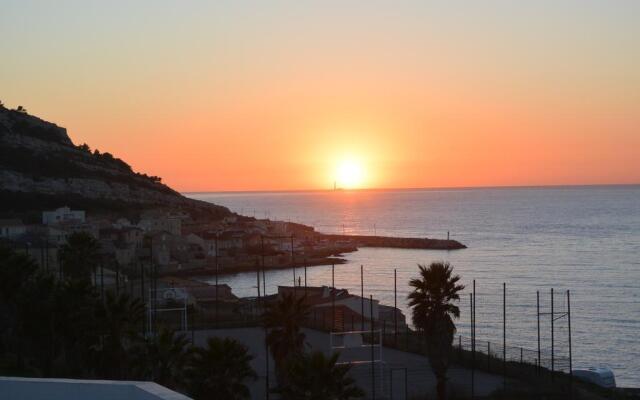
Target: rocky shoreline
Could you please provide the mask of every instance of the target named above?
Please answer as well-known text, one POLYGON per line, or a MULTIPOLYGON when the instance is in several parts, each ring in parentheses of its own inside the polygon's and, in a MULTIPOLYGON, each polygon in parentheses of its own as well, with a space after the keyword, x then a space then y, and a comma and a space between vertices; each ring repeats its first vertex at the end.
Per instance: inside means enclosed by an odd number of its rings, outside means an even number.
MULTIPOLYGON (((331 252, 318 252, 306 258, 290 260, 280 263, 274 263, 269 256, 265 256, 264 270, 272 270, 308 267, 326 265, 337 265, 347 263, 343 255, 347 253, 355 252, 361 247, 436 250, 456 250, 468 248, 467 246, 457 241, 453 240, 422 238, 394 237, 358 235, 346 235, 318 234, 319 238, 329 241, 335 246, 331 252)), ((263 270, 261 257, 257 256, 254 263, 243 265, 225 266, 224 260, 220 262, 217 271, 219 276, 236 274, 246 272, 253 272, 263 270)), ((216 274, 215 264, 199 268, 167 271, 162 275, 182 277, 212 276, 216 274)))

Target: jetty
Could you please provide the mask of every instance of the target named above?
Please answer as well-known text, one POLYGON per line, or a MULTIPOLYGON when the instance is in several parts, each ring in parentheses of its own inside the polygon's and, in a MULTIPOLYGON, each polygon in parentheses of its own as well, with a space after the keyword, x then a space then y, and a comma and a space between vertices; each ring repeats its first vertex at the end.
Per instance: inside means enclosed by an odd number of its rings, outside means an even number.
POLYGON ((406 237, 370 236, 372 235, 348 235, 326 234, 320 234, 321 237, 330 241, 337 243, 351 244, 355 247, 368 247, 391 248, 416 249, 447 250, 455 250, 468 248, 467 246, 455 240, 445 239, 418 238, 406 237))

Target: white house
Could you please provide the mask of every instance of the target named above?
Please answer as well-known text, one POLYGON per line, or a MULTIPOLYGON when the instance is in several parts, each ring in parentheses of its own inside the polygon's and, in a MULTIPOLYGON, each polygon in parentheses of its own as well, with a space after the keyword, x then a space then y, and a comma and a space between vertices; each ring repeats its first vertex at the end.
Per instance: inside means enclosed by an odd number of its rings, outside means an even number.
POLYGON ((85 223, 85 211, 76 210, 72 210, 68 207, 63 207, 57 209, 53 211, 44 211, 42 215, 42 220, 44 225, 53 225, 63 223, 65 222, 70 223, 85 223))
POLYGON ((0 219, 0 237, 5 238, 11 239, 16 238, 25 234, 26 232, 26 228, 22 221, 17 219, 0 219))

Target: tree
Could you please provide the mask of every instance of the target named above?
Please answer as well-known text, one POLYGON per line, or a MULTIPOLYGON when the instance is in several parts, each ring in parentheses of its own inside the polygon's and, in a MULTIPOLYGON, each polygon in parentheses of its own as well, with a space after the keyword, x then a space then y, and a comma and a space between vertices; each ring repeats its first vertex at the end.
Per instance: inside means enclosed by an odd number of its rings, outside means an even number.
POLYGON ((268 332, 266 336, 266 341, 275 362, 276 374, 279 386, 286 385, 286 379, 287 363, 299 356, 303 354, 305 334, 301 330, 301 325, 307 317, 309 313, 309 307, 305 302, 305 297, 294 298, 293 294, 285 294, 267 308, 264 322, 268 332))
POLYGON ((48 279, 38 272, 38 265, 26 254, 15 251, 7 247, 0 246, 0 373, 7 374, 30 376, 37 376, 46 373, 47 368, 42 359, 43 353, 50 356, 54 353, 40 346, 43 343, 34 343, 43 332, 43 327, 48 328, 48 321, 52 314, 49 305, 55 286, 52 279, 48 279), (35 321, 41 324, 36 332, 30 329, 35 321), (46 320, 36 321, 40 316, 44 316, 46 320))
POLYGON ((136 376, 145 379, 149 379, 157 383, 172 389, 177 389, 183 386, 184 380, 184 372, 190 360, 192 353, 189 342, 186 338, 184 334, 175 334, 172 330, 165 328, 161 328, 157 334, 145 339, 137 346, 133 350, 133 356, 132 365, 136 372, 136 376))
POLYGON ((439 399, 446 399, 446 390, 447 372, 454 334, 456 330, 453 319, 459 317, 460 313, 459 308, 453 303, 459 300, 459 292, 464 289, 463 285, 457 284, 460 279, 458 275, 452 276, 453 269, 448 262, 433 262, 428 268, 423 265, 419 265, 420 277, 410 280, 409 285, 415 289, 408 295, 409 305, 412 309, 412 316, 413 324, 426 336, 427 346, 427 352, 433 372, 437 380, 437 394, 439 399))
POLYGON ((77 232, 68 236, 67 243, 60 247, 60 259, 62 263, 65 278, 70 279, 89 280, 92 272, 96 270, 99 259, 100 244, 94 237, 87 233, 83 232, 77 232))
POLYGON ((99 295, 88 280, 68 280, 59 282, 54 301, 54 308, 55 316, 51 336, 55 338, 59 344, 61 352, 56 369, 60 376, 87 376, 92 367, 91 353, 87 350, 99 344, 99 324, 97 312, 100 308, 99 295))
POLYGON ((27 110, 22 106, 18 106, 15 111, 17 111, 17 112, 26 114, 27 112, 27 110))
POLYGON ((4 248, 0 248, 0 370, 10 374, 42 376, 82 376, 87 374, 87 349, 97 342, 95 308, 97 303, 94 289, 85 281, 73 281, 63 282, 54 280, 52 276, 42 272, 31 258, 24 254, 4 248))
POLYGON ((251 368, 250 363, 253 358, 246 347, 233 339, 212 337, 208 339, 206 348, 197 348, 194 352, 193 357, 187 370, 187 381, 188 391, 196 400, 215 399, 250 399, 250 393, 244 381, 258 379, 255 371, 251 368))
POLYGON ((99 376, 111 379, 125 379, 132 375, 130 364, 131 349, 139 339, 140 323, 144 317, 144 305, 138 298, 132 299, 127 293, 121 293, 118 297, 110 290, 106 294, 104 302, 99 305, 97 316, 99 323, 100 343, 93 348, 94 364, 99 376))
POLYGON ((344 400, 363 397, 364 393, 359 387, 355 386, 355 381, 347 375, 350 369, 348 364, 336 365, 339 353, 335 353, 328 358, 321 352, 317 351, 307 355, 302 355, 289 365, 289 379, 287 385, 282 387, 278 390, 284 400, 296 400, 300 399, 317 400, 329 399, 344 400))

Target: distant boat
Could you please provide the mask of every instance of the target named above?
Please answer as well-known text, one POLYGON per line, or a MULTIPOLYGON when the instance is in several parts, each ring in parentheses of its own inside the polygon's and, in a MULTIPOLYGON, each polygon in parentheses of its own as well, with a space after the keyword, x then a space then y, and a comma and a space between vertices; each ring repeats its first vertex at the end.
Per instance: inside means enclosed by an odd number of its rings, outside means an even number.
POLYGON ((596 367, 592 367, 585 369, 577 369, 573 370, 573 376, 584 381, 586 381, 605 388, 616 388, 616 383, 614 373, 612 369, 607 366, 600 366, 596 367))

